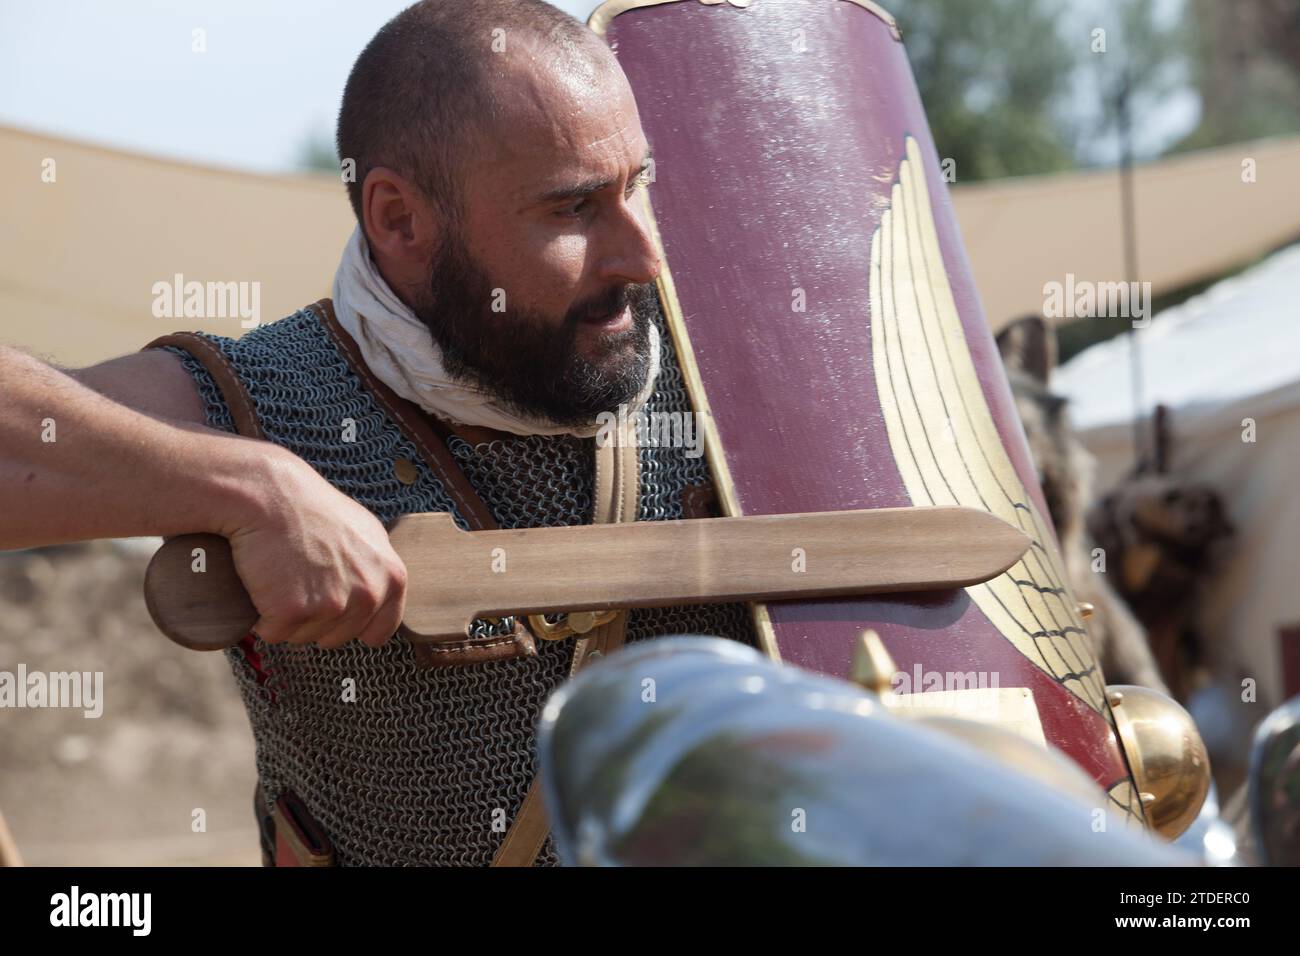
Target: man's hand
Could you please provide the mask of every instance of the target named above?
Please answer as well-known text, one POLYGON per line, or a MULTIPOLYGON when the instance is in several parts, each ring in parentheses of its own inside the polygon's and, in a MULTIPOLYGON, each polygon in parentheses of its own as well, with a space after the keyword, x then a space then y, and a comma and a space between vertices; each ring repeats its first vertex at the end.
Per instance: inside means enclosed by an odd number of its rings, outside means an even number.
POLYGON ((206 428, 204 405, 191 378, 174 355, 160 351, 143 352, 68 373, 0 345, 0 501, 0 551, 99 538, 214 533, 229 538, 236 569, 261 616, 254 629, 265 640, 337 646, 354 637, 376 646, 394 635, 404 612, 406 570, 376 517, 330 485, 305 462, 275 445, 206 428))
POLYGON ((268 447, 269 482, 262 486, 254 518, 224 533, 230 542, 235 568, 260 615, 252 630, 267 643, 318 644, 323 647, 337 647, 356 637, 372 647, 384 644, 401 624, 405 605, 406 567, 391 546, 383 525, 366 509, 335 489, 298 458, 268 447))

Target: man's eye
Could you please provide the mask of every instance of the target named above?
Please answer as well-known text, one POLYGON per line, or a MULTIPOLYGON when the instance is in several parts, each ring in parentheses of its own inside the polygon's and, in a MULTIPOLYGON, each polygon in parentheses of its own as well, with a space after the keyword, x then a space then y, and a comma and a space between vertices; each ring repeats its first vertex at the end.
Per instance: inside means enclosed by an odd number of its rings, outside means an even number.
POLYGON ((567 218, 578 218, 589 203, 589 200, 585 198, 557 211, 557 215, 567 218))
POLYGON ((649 169, 643 171, 629 181, 628 194, 629 195, 638 188, 647 187, 651 184, 652 178, 649 169))

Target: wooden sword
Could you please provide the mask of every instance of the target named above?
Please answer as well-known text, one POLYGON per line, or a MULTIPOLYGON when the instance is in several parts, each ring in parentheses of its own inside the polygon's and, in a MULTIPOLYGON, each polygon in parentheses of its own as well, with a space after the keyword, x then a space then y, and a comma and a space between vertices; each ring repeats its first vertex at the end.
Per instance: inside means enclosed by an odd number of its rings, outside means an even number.
MULTIPOLYGON (((390 542, 409 570, 405 616, 400 634, 416 642, 461 641, 474 618, 738 601, 770 601, 958 588, 985 582, 1010 568, 1027 550, 1030 540, 1020 531, 987 511, 958 507, 898 508, 465 532, 445 513, 412 514, 398 518, 389 529, 390 542)), ((188 649, 211 650, 232 646, 246 635, 260 616, 235 571, 228 542, 220 536, 204 534, 172 537, 153 556, 145 577, 146 604, 160 631, 188 649)))

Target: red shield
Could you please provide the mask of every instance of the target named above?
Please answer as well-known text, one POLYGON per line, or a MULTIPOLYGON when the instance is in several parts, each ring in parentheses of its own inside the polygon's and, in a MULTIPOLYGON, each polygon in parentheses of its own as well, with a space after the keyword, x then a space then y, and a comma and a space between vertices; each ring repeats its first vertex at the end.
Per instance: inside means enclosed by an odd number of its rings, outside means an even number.
POLYGON ((632 84, 656 163, 649 199, 664 255, 661 299, 707 439, 710 462, 727 514, 763 514, 936 504, 985 508, 1025 531, 1034 541, 1024 560, 991 582, 959 591, 883 598, 770 604, 754 610, 766 651, 774 657, 828 674, 847 676, 860 632, 878 631, 910 692, 947 688, 951 680, 1031 690, 1045 738, 1083 766, 1133 819, 1143 819, 1104 693, 1104 683, 1067 582, 997 350, 982 314, 939 162, 898 31, 888 14, 866 0, 618 0, 598 8, 589 22, 612 46, 632 84))

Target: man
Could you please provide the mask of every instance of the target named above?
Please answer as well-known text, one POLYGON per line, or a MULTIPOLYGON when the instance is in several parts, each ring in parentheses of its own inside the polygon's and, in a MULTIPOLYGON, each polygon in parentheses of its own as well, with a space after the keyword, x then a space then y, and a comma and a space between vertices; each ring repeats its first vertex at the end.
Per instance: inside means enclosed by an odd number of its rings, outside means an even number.
MULTIPOLYGON (((630 86, 609 49, 583 25, 539 0, 425 0, 398 15, 368 44, 349 77, 339 118, 339 155, 356 166, 348 194, 359 222, 336 274, 333 298, 234 340, 185 334, 164 337, 141 353, 65 374, 8 349, 0 354, 6 409, 0 419, 0 479, 8 508, 0 549, 99 537, 213 532, 229 538, 238 571, 260 613, 251 635, 228 653, 257 741, 259 815, 268 860, 312 862, 312 827, 320 827, 337 863, 482 865, 501 854, 534 775, 533 728, 543 699, 575 666, 575 640, 533 640, 548 622, 478 621, 460 644, 434 649, 393 637, 403 614, 405 568, 387 542, 383 524, 411 512, 450 511, 464 528, 588 523, 601 503, 594 475, 596 416, 619 408, 685 412, 688 403, 652 289, 660 264, 639 204, 650 157, 630 86), (42 442, 42 423, 53 419, 59 439, 42 442)), ((674 448, 643 448, 636 518, 661 519, 703 514, 709 481, 701 459, 674 448)), ((627 640, 688 631, 752 640, 742 607, 722 606, 631 611, 619 625, 627 640)), ((538 848, 520 839, 507 862, 527 862, 538 848)), ((548 839, 537 857, 556 861, 548 839)))

